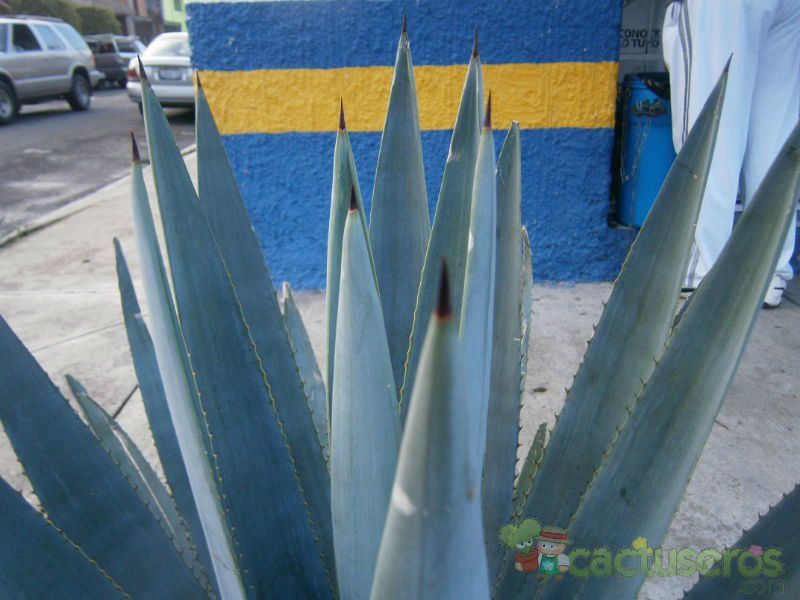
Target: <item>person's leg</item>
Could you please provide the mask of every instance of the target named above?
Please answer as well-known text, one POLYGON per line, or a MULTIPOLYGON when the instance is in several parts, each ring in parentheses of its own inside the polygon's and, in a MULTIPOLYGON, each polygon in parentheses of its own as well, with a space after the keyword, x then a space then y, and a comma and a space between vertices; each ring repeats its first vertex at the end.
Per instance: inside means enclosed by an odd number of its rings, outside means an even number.
POLYGON ((682 147, 684 139, 684 119, 687 115, 684 108, 687 103, 686 98, 688 90, 689 53, 684 32, 682 11, 683 5, 680 1, 674 1, 667 6, 662 30, 662 43, 663 57, 669 72, 670 80, 672 127, 673 144, 677 152, 682 147))
POLYGON ((740 173, 745 152, 753 91, 760 46, 774 15, 776 0, 685 0, 678 5, 670 6, 671 11, 677 10, 680 53, 665 47, 665 57, 672 63, 678 62, 676 55, 680 56, 683 67, 670 75, 677 80, 678 93, 672 93, 673 131, 678 127, 682 144, 728 60, 732 56, 724 105, 708 180, 698 221, 685 286, 689 288, 696 287, 718 257, 731 232, 740 173), (685 77, 683 91, 681 95, 681 77, 685 77))
MULTIPOLYGON (((795 0, 782 0, 774 21, 764 40, 759 56, 747 146, 743 168, 745 207, 749 203, 781 147, 798 120, 800 108, 800 4, 795 0)), ((793 225, 786 239, 777 267, 775 280, 765 302, 770 305, 778 305, 785 283, 794 275, 790 263, 795 243, 795 229, 793 225)))

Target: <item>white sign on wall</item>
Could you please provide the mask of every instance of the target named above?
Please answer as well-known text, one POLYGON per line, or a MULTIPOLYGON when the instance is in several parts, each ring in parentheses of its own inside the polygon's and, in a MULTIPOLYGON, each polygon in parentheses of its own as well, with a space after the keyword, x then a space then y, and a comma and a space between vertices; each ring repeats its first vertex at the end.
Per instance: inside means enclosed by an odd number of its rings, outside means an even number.
POLYGON ((625 0, 624 2, 620 35, 620 79, 627 73, 646 71, 665 71, 662 55, 661 38, 663 21, 666 8, 671 0, 625 0))

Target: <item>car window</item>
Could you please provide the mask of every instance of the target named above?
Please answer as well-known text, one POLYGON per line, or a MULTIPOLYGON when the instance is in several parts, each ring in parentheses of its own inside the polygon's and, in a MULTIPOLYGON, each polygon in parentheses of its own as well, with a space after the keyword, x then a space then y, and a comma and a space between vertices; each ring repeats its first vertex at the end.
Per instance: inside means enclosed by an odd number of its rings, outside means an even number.
POLYGON ((44 42, 45 45, 48 50, 64 50, 65 48, 63 43, 49 26, 45 25, 33 25, 34 28, 44 42))
POLYGON ((12 31, 12 45, 17 52, 24 52, 37 51, 41 50, 40 45, 32 31, 27 25, 21 24, 14 24, 12 31))
POLYGON ((0 23, 0 52, 7 52, 8 25, 4 23, 0 23))
POLYGON ((88 50, 88 47, 85 41, 77 31, 68 24, 64 23, 55 23, 53 26, 58 32, 68 43, 72 47, 77 50, 88 50))
POLYGON ((188 41, 188 37, 163 37, 159 36, 147 47, 146 56, 190 56, 190 49, 188 41))
POLYGON ((117 40, 116 42, 119 53, 139 53, 139 49, 136 45, 134 41, 129 41, 117 40))
POLYGON ((95 54, 113 54, 117 52, 112 41, 102 41, 96 43, 96 47, 95 54))

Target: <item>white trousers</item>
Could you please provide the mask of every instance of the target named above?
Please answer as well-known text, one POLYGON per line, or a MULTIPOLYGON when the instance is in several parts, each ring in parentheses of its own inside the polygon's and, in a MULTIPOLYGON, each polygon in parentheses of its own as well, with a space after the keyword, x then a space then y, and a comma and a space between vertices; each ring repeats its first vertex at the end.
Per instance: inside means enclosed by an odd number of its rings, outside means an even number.
MULTIPOLYGON (((743 202, 747 206, 800 115, 800 0, 681 0, 668 5, 662 34, 664 55, 670 74, 674 146, 679 150, 721 73, 728 58, 732 56, 725 99, 713 158, 696 230, 686 282, 687 287, 696 287, 717 259, 732 230, 737 195, 741 184, 743 202)), ((790 262, 795 242, 795 227, 790 227, 775 273, 787 282, 793 274, 790 262)))

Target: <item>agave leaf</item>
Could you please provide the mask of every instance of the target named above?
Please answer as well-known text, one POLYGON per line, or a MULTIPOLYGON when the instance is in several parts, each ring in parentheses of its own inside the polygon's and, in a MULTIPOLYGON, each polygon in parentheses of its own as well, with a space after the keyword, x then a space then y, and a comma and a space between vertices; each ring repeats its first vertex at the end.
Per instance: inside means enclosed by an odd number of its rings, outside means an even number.
POLYGON ((521 471, 513 492, 513 507, 512 518, 515 520, 520 517, 526 499, 530 492, 536 472, 540 465, 545 451, 545 444, 547 432, 546 423, 541 423, 538 428, 522 466, 521 471))
POLYGON ((303 383, 308 403, 316 429, 323 447, 325 459, 329 461, 329 435, 325 386, 308 334, 296 305, 289 283, 284 281, 281 302, 284 322, 303 383))
POLYGON ((418 286, 430 232, 430 228, 415 82, 407 33, 403 30, 398 46, 388 109, 379 152, 371 203, 370 236, 396 386, 401 387, 418 286))
POLYGON ((143 80, 142 90, 146 128, 180 324, 194 376, 201 415, 205 422, 218 493, 231 524, 230 531, 247 594, 272 595, 278 590, 290 596, 328 596, 330 588, 323 559, 316 542, 311 519, 285 431, 271 402, 262 362, 250 326, 244 315, 229 271, 193 187, 163 111, 147 80, 143 80))
POLYGON ((447 292, 447 272, 439 277, 442 289, 435 316, 430 320, 412 397, 372 592, 372 598, 451 600, 488 597, 489 589, 481 521, 479 468, 474 462, 474 446, 463 405, 464 392, 463 365, 456 324, 447 292))
MULTIPOLYGON (((632 537, 643 536, 654 548, 660 545, 707 438, 744 349, 775 268, 782 242, 794 220, 800 172, 800 123, 784 145, 711 271, 707 274, 673 334, 669 344, 581 504, 569 533, 585 547, 605 546, 613 552, 630 544, 632 537)), ((588 584, 594 599, 633 597, 643 581, 643 574, 632 577, 567 578, 558 584, 547 586, 546 598, 574 597, 588 584)))
POLYGON ((331 432, 331 473, 333 526, 340 597, 345 598, 366 598, 369 594, 390 497, 400 440, 399 412, 378 290, 371 270, 366 236, 360 222, 357 205, 353 202, 346 221, 343 238, 341 281, 339 291, 331 432))
MULTIPOLYGON (((643 380, 647 378, 668 337, 681 284, 686 272, 689 250, 706 183, 721 112, 727 76, 726 71, 718 82, 668 175, 646 221, 640 231, 618 277, 592 340, 587 349, 555 426, 523 511, 524 516, 536 515, 543 523, 566 527, 603 456, 625 419, 643 380)), ((505 558, 496 595, 511 598, 524 596, 527 580, 514 570, 510 550, 505 558)))
POLYGON ((502 557, 503 547, 496 536, 499 528, 509 520, 512 510, 512 498, 518 445, 523 328, 523 285, 521 207, 521 171, 519 125, 513 122, 501 150, 496 173, 497 207, 495 290, 502 290, 494 298, 491 352, 491 369, 482 496, 484 530, 490 575, 495 576, 502 557))
POLYGON ((203 588, 186 565, 155 518, 91 432, 83 423, 5 321, 0 317, 0 418, 15 451, 44 509, 53 523, 132 596, 145 597, 165 596, 179 598, 196 598, 205 596, 203 588))
POLYGON ((401 395, 401 418, 405 421, 420 353, 427 324, 434 307, 439 274, 439 264, 442 257, 446 258, 450 269, 452 301, 456 319, 460 318, 466 264, 473 181, 480 139, 483 105, 483 89, 481 65, 476 44, 469 65, 454 128, 437 203, 433 226, 427 248, 418 291, 407 355, 401 395))
POLYGON ((209 582, 199 561, 196 549, 170 495, 150 465, 130 438, 107 412, 91 398, 83 385, 68 373, 66 377, 70 388, 93 433, 150 510, 188 566, 208 590, 209 582))
MULTIPOLYGON (((491 377, 497 232, 497 196, 494 140, 490 122, 490 104, 486 112, 486 121, 482 131, 473 187, 467 254, 466 272, 459 333, 464 350, 465 378, 467 382, 465 403, 469 418, 470 436, 475 444, 476 457, 474 462, 481 473, 486 444, 486 428, 491 377)), ((515 315, 519 312, 516 306, 515 315)))
MULTIPOLYGON (((124 320, 132 358, 149 425, 165 476, 169 484, 177 510, 190 533, 192 543, 207 574, 213 573, 213 566, 200 519, 194 500, 187 470, 180 448, 161 377, 153 343, 143 319, 131 277, 119 242, 115 237, 114 242, 118 283, 124 320)), ((134 178, 137 188, 141 183, 141 171, 138 167, 134 178)), ((149 265, 142 268, 149 271, 149 265)), ((216 586, 216 579, 210 583, 216 586)), ((214 589, 218 595, 220 589, 214 589)))
POLYGON ((354 197, 357 204, 363 228, 367 232, 366 221, 353 153, 345 123, 343 105, 340 112, 340 121, 335 144, 331 201, 327 247, 326 298, 326 386, 329 429, 331 425, 331 408, 335 355, 336 322, 338 311, 338 302, 341 273, 343 234, 345 223, 352 197, 354 197))
POLYGON ((250 221, 202 87, 198 86, 196 109, 199 199, 229 278, 241 316, 258 363, 268 395, 286 442, 294 469, 299 480, 303 500, 308 506, 314 539, 330 577, 335 573, 330 512, 330 481, 321 441, 311 413, 303 382, 283 320, 274 286, 260 246, 250 221))
POLYGON ((727 78, 727 71, 722 76, 667 177, 657 199, 628 256, 571 388, 550 439, 549 448, 534 485, 530 508, 546 522, 566 525, 576 508, 581 494, 626 416, 644 379, 652 372, 655 359, 661 354, 671 326, 680 287, 687 266, 688 254, 713 152, 727 78))
MULTIPOLYGON (((800 584, 800 537, 796 534, 800 526, 800 486, 796 486, 791 492, 783 497, 779 503, 772 508, 750 529, 746 531, 732 547, 740 549, 743 554, 753 546, 768 545, 767 552, 761 559, 773 575, 762 574, 757 581, 765 582, 768 590, 774 593, 774 597, 781 597, 785 590, 796 590, 800 584), (776 562, 781 563, 781 568, 776 567, 776 562)), ((724 564, 715 563, 708 576, 702 576, 692 589, 684 596, 684 600, 714 600, 720 598, 748 598, 753 596, 754 590, 748 592, 747 582, 754 582, 752 578, 746 578, 735 566, 726 570, 724 564)), ((756 559, 750 558, 749 564, 753 564, 756 559)))
POLYGON ((0 587, 7 598, 104 598, 129 597, 123 589, 115 582, 73 542, 42 515, 38 514, 23 498, 4 481, 0 479, 0 531, 0 587))
MULTIPOLYGON (((208 455, 208 433, 199 404, 193 373, 173 303, 172 294, 165 270, 140 164, 135 159, 132 166, 132 207, 139 259, 154 335, 152 340, 169 413, 191 488, 192 502, 196 507, 211 560, 217 589, 224 598, 244 597, 244 593, 227 520, 208 455)), ((146 379, 139 379, 144 399, 148 391, 158 395, 157 384, 152 373, 152 356, 144 356, 149 350, 144 337, 141 353, 136 351, 137 345, 131 344, 132 353, 140 359, 134 362, 139 378, 142 368, 151 373, 146 379)), ((157 419, 149 421, 156 432, 168 426, 157 419)), ((140 326, 131 327, 133 320, 128 318, 128 331, 141 336, 140 326)), ((126 286, 119 286, 123 299, 133 291, 126 286)), ((123 303, 123 307, 130 306, 127 312, 136 317, 135 305, 123 303)), ((139 155, 134 141, 134 158, 139 155)), ((163 415, 163 407, 158 414, 163 415)))
POLYGON ((688 257, 688 253, 713 151, 727 76, 723 74, 665 181, 657 199, 626 260, 559 416, 526 508, 548 523, 566 525, 601 458, 625 418, 643 379, 648 376, 667 339, 688 257))
POLYGON ((524 398, 524 389, 527 372, 531 330, 532 309, 533 273, 531 251, 531 245, 527 230, 523 225, 521 232, 522 244, 521 300, 520 306, 522 325, 522 332, 520 362, 520 399, 524 398))

